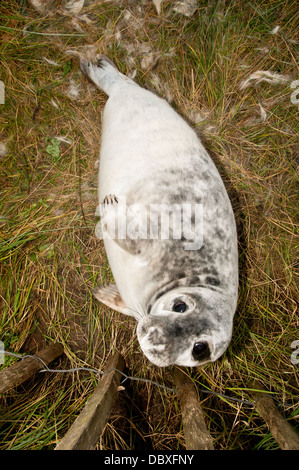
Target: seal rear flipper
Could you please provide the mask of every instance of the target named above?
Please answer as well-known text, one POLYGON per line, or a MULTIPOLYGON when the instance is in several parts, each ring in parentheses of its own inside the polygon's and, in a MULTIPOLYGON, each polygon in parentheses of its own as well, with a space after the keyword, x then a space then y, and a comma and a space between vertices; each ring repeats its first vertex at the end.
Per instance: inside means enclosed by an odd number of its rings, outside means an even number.
POLYGON ((93 294, 96 299, 110 308, 121 313, 128 315, 128 310, 121 297, 115 284, 110 284, 103 286, 97 287, 93 290, 93 294))
POLYGON ((81 56, 80 61, 80 66, 81 70, 88 79, 109 96, 113 87, 125 81, 127 82, 134 83, 133 81, 124 75, 120 72, 112 61, 105 56, 100 54, 96 58, 95 60, 90 60, 86 57, 81 56))

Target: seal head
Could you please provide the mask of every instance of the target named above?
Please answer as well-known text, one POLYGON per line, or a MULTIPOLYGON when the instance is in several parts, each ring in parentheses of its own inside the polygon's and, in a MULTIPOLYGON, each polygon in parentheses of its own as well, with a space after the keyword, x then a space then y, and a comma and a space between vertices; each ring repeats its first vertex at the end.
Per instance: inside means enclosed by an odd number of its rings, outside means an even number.
POLYGON ((203 365, 218 359, 226 350, 231 339, 232 331, 232 324, 230 312, 226 297, 216 290, 211 290, 207 287, 182 287, 171 290, 158 299, 154 304, 149 314, 140 320, 137 327, 137 335, 142 350, 149 360, 157 366, 163 367, 173 364, 190 367, 203 365))

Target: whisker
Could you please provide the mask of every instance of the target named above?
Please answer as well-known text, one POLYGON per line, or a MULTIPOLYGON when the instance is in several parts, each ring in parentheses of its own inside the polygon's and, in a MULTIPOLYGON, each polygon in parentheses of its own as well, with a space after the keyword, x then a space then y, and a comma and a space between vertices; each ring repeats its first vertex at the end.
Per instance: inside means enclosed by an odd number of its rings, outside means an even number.
POLYGON ((135 308, 125 307, 129 310, 133 312, 134 312, 134 316, 138 321, 146 315, 145 311, 139 303, 135 308))

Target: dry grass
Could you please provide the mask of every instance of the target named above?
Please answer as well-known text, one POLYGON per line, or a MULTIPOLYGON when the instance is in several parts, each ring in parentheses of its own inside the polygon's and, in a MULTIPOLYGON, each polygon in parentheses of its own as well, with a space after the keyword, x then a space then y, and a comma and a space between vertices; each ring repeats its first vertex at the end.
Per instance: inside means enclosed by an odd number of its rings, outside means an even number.
MULTIPOLYGON (((131 375, 150 379, 173 387, 171 369, 159 369, 148 363, 139 350, 134 333, 134 321, 97 304, 90 292, 94 286, 112 279, 102 243, 93 236, 96 220, 94 213, 97 203, 97 162, 100 145, 101 111, 107 99, 82 77, 74 52, 90 46, 113 59, 123 72, 135 77, 141 85, 152 89, 168 99, 198 130, 221 172, 232 200, 239 231, 240 255, 240 294, 231 347, 220 360, 190 373, 198 388, 249 400, 251 381, 256 378, 283 403, 281 410, 295 427, 298 414, 298 367, 290 362, 291 343, 298 338, 296 271, 296 208, 298 105, 291 103, 291 83, 298 78, 296 59, 298 13, 294 1, 198 2, 198 9, 190 18, 174 12, 170 1, 163 1, 160 16, 150 1, 86 1, 83 10, 76 15, 66 15, 62 9, 66 2, 53 1, 51 10, 41 10, 43 1, 1 0, 0 80, 5 84, 5 105, 0 105, 1 199, 1 302, 0 337, 8 351, 32 353, 55 340, 64 344, 66 356, 56 367, 92 366, 101 369, 112 350, 119 349, 125 357, 131 375), (280 74, 288 79, 277 84, 261 81, 240 90, 241 83, 254 73, 261 70, 280 74), (279 25, 278 33, 270 34, 279 25)), ((73 375, 42 375, 4 396, 0 432, 2 449, 52 449, 76 417, 96 383, 96 378, 81 372, 73 375)), ((185 445, 177 396, 148 383, 127 382, 98 446, 102 449, 184 449, 185 445)), ((201 394, 202 404, 217 449, 273 449, 277 447, 264 423, 251 407, 216 396, 201 394)))

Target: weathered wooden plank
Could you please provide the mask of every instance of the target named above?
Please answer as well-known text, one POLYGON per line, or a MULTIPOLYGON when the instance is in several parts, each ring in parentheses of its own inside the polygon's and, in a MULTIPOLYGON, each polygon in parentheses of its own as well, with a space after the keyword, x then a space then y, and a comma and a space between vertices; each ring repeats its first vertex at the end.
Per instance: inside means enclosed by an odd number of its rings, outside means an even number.
MULTIPOLYGON (((121 376, 120 372, 112 370, 107 374, 103 376, 100 380, 98 385, 82 411, 61 441, 54 450, 90 450, 94 449, 99 439, 110 416, 113 405, 114 405, 121 376)), ((116 369, 123 371, 125 364, 123 359, 119 352, 110 357, 105 368, 107 372, 111 369, 116 369)))
MULTIPOLYGON (((3 393, 15 386, 19 385, 28 379, 40 370, 44 368, 43 364, 37 359, 32 357, 28 357, 23 359, 0 372, 0 393, 3 393)), ((63 354, 64 350, 62 345, 58 343, 55 343, 35 354, 35 356, 41 359, 45 365, 47 365, 57 358, 63 354)))
POLYGON ((197 392, 190 378, 179 369, 175 368, 173 373, 175 384, 178 389, 178 393, 180 400, 183 424, 186 446, 186 450, 213 450, 213 440, 208 431, 204 420, 204 416, 200 406, 197 392))
POLYGON ((273 437, 282 450, 299 450, 299 436, 296 432, 275 406, 273 399, 267 393, 260 384, 254 383, 252 387, 255 390, 251 392, 252 396, 256 401, 254 405, 268 426, 273 437))

